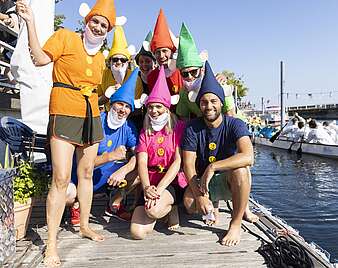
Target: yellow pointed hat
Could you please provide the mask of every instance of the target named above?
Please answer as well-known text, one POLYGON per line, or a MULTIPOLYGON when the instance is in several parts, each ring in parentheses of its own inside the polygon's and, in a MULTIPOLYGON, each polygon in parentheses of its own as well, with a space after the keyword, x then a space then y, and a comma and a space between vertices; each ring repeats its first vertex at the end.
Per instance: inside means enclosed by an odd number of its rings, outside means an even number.
POLYGON ((85 20, 86 24, 90 20, 92 16, 97 15, 105 17, 109 22, 109 32, 115 26, 116 18, 116 14, 114 0, 97 0, 95 4, 88 14, 86 15, 85 20))
POLYGON ((131 55, 128 49, 128 46, 126 38, 122 26, 118 25, 116 25, 115 28, 113 41, 112 46, 109 53, 108 58, 112 57, 112 56, 117 54, 121 54, 125 56, 129 59, 131 55))

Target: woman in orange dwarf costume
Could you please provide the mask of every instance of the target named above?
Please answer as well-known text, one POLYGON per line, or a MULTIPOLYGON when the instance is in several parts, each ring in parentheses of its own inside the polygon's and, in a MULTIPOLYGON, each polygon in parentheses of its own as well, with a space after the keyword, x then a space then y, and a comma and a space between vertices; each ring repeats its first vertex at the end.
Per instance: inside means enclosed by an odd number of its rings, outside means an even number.
POLYGON ((78 165, 77 172, 79 180, 78 189, 78 196, 81 211, 80 228, 81 235, 96 241, 101 241, 105 238, 89 228, 89 216, 92 200, 92 175, 94 163, 98 148, 98 143, 103 137, 100 119, 96 89, 102 78, 102 72, 104 68, 104 56, 99 51, 108 32, 114 27, 116 18, 114 0, 98 0, 85 18, 86 27, 82 36, 65 29, 57 30, 47 41, 45 45, 41 47, 38 40, 35 28, 33 12, 26 2, 19 0, 17 4, 17 12, 25 20, 28 33, 29 44, 31 52, 37 66, 45 65, 53 62, 53 86, 50 99, 50 115, 48 131, 50 140, 53 174, 52 185, 47 198, 47 213, 48 235, 47 248, 45 254, 45 265, 55 267, 61 264, 57 251, 56 237, 65 205, 66 190, 71 177, 72 160, 74 152, 76 152, 78 165))

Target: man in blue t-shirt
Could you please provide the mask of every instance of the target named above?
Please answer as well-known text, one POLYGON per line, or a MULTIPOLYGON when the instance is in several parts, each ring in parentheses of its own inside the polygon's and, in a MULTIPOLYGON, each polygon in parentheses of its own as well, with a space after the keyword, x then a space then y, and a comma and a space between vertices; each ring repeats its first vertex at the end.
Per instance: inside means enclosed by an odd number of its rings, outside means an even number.
MULTIPOLYGON (((211 191, 211 184, 217 180, 221 181, 227 187, 228 185, 232 196, 233 208, 232 219, 227 233, 222 240, 222 245, 232 246, 238 244, 240 240, 241 221, 243 217, 251 221, 257 221, 259 218, 248 210, 248 201, 251 183, 249 168, 253 163, 254 160, 253 149, 250 138, 250 133, 242 120, 235 118, 222 115, 222 103, 224 99, 224 94, 223 90, 216 80, 207 61, 205 75, 203 79, 200 91, 196 99, 202 113, 202 117, 194 119, 187 126, 182 144, 184 168, 186 176, 189 181, 189 186, 185 193, 184 202, 186 208, 189 213, 199 212, 210 217, 214 213, 217 217, 210 199, 214 191, 219 190, 220 184, 211 191)), ((227 199, 225 188, 223 199, 227 199)), ((212 201, 221 200, 219 196, 212 201)))
MULTIPOLYGON (((97 156, 94 163, 95 167, 93 173, 93 192, 104 192, 108 185, 117 188, 121 187, 123 181, 127 182, 127 190, 131 189, 139 183, 136 165, 136 157, 134 154, 134 150, 137 144, 138 138, 136 127, 131 121, 126 119, 134 109, 134 93, 137 76, 137 72, 134 71, 129 77, 127 81, 110 97, 110 111, 101 113, 101 120, 104 137, 99 146, 97 156)), ((80 218, 80 213, 77 202, 74 203, 76 196, 76 186, 77 182, 76 169, 73 168, 72 177, 72 182, 69 186, 67 192, 67 203, 73 204, 71 211, 71 224, 78 225, 80 218)), ((121 204, 123 197, 119 190, 108 203, 105 212, 106 215, 119 217, 120 219, 129 220, 132 216, 125 211, 121 204)))

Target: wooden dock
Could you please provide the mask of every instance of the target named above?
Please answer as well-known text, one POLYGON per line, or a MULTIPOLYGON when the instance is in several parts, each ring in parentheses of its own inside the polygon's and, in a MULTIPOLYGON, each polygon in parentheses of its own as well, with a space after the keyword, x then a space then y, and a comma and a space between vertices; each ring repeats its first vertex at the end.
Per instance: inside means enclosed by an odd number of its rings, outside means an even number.
MULTIPOLYGON (((221 208, 221 225, 212 227, 206 226, 199 216, 188 216, 181 209, 181 227, 175 231, 168 231, 164 223, 158 222, 152 235, 141 241, 132 240, 129 231, 129 223, 121 221, 115 218, 110 218, 103 215, 105 199, 94 199, 91 220, 91 227, 105 236, 106 240, 100 243, 80 238, 78 234, 78 228, 73 228, 65 224, 60 228, 58 247, 63 267, 163 267, 266 267, 263 257, 256 251, 262 243, 256 237, 243 230, 241 243, 233 248, 220 245, 218 241, 227 229, 230 219, 230 214, 223 202, 221 208)), ((45 207, 44 202, 37 202, 33 210, 30 229, 26 240, 19 241, 17 245, 17 252, 14 267, 45 267, 42 263, 42 253, 44 249, 44 242, 47 236, 47 230, 45 222, 45 207)), ((245 222, 244 225, 267 239, 264 235, 255 225, 245 222)))

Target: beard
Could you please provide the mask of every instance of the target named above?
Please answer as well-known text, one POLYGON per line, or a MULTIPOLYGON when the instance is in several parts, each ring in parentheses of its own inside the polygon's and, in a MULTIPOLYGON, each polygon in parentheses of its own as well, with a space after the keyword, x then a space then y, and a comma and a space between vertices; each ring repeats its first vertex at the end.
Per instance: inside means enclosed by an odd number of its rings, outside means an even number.
POLYGON ((221 111, 215 111, 215 113, 209 114, 208 113, 209 111, 207 110, 202 113, 203 115, 203 117, 206 121, 211 123, 217 120, 221 115, 221 111))

